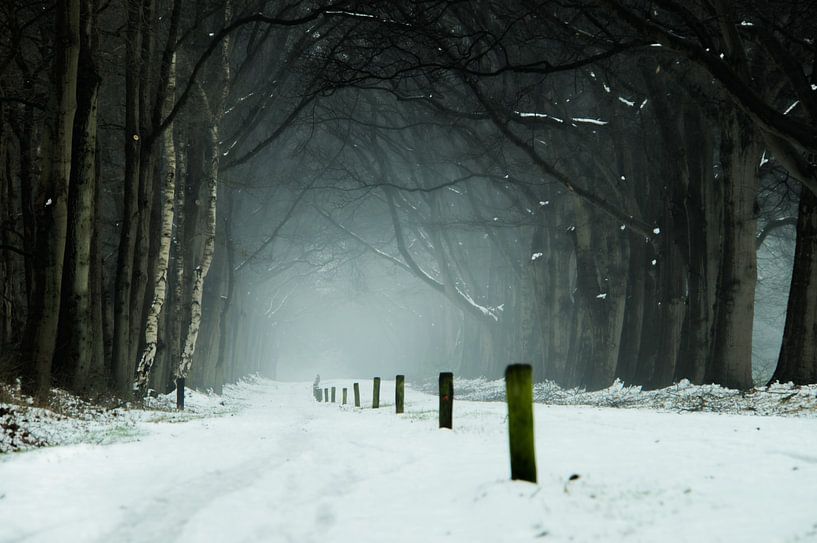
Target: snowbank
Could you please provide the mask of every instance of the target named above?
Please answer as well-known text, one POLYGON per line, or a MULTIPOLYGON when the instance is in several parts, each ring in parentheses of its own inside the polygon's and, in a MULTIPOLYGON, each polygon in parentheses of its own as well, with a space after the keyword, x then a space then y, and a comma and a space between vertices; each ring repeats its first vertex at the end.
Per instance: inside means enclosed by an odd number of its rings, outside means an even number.
MULTIPOLYGON (((795 386, 790 383, 752 389, 744 392, 715 385, 692 385, 687 379, 664 389, 644 391, 641 386, 627 386, 617 380, 609 387, 602 390, 589 392, 581 388, 565 389, 550 381, 534 384, 534 400, 542 404, 627 408, 646 408, 680 412, 694 411, 742 414, 799 416, 817 416, 817 385, 795 386)), ((455 397, 462 400, 483 401, 505 401, 505 380, 467 379, 455 379, 455 397)), ((427 382, 418 386, 426 393, 436 393, 437 383, 427 382)))
POLYGON ((189 389, 185 390, 185 410, 180 412, 175 409, 176 391, 153 398, 147 398, 143 403, 102 406, 91 403, 59 389, 52 391, 47 408, 34 407, 32 399, 22 395, 18 387, 0 386, 0 412, 0 454, 47 446, 86 443, 100 444, 135 439, 144 432, 141 423, 167 422, 181 422, 203 417, 214 416, 237 411, 241 407, 245 389, 255 379, 249 379, 238 384, 226 386, 223 395, 207 394, 189 389))

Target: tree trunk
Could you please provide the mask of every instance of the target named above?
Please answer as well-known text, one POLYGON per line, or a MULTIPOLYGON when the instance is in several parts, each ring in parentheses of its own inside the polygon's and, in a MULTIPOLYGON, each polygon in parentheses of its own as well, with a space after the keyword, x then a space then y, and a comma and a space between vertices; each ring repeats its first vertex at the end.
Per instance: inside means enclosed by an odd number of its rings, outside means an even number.
POLYGON ((188 374, 192 365, 195 347, 201 323, 204 283, 214 256, 216 223, 217 184, 219 151, 218 126, 212 124, 210 131, 208 157, 208 162, 205 174, 208 200, 204 223, 202 259, 192 274, 192 288, 190 300, 190 321, 185 337, 180 363, 176 373, 176 378, 185 378, 188 374))
POLYGON ((60 311, 62 279, 67 231, 67 202, 70 179, 74 119, 77 105, 77 73, 80 48, 80 0, 59 0, 56 5, 56 36, 54 49, 52 107, 53 117, 46 143, 50 152, 38 189, 35 208, 37 235, 35 254, 38 260, 32 292, 32 301, 25 334, 25 354, 30 358, 22 381, 24 393, 35 395, 41 403, 47 399, 51 383, 51 373, 60 311))
POLYGON ((131 394, 135 362, 130 359, 131 295, 138 220, 138 203, 140 175, 140 159, 141 143, 146 134, 141 134, 140 114, 142 35, 142 0, 134 0, 128 3, 128 8, 125 97, 125 144, 124 199, 123 214, 120 235, 114 292, 114 332, 112 349, 114 380, 118 393, 127 396, 131 394))
POLYGON ((91 369, 96 363, 95 342, 96 336, 92 290, 93 242, 95 234, 96 217, 97 174, 96 167, 98 90, 100 83, 93 58, 95 22, 95 1, 82 0, 82 18, 81 51, 79 63, 78 109, 74 124, 74 151, 72 171, 72 181, 69 193, 70 205, 69 245, 68 250, 70 267, 65 275, 67 291, 62 299, 67 303, 66 311, 62 312, 65 322, 61 328, 69 332, 67 370, 71 373, 70 382, 73 391, 88 395, 91 381, 91 369))
MULTIPOLYGON (((156 190, 160 177, 160 165, 158 154, 161 141, 155 136, 152 113, 153 107, 154 67, 158 62, 155 53, 156 49, 157 33, 154 27, 156 0, 143 0, 143 11, 141 21, 142 48, 141 52, 142 58, 140 65, 138 101, 140 128, 143 140, 140 150, 139 185, 137 203, 136 234, 131 285, 127 359, 129 366, 131 382, 135 384, 137 363, 143 350, 147 310, 154 297, 148 291, 148 285, 152 278, 149 271, 158 259, 157 245, 161 242, 158 216, 154 222, 154 211, 157 198, 156 190)), ((162 103, 157 105, 162 110, 166 104, 162 103)))
POLYGON ((681 356, 676 372, 676 380, 687 378, 697 385, 703 383, 710 353, 712 327, 720 252, 721 217, 722 201, 721 196, 722 188, 720 183, 713 182, 714 144, 707 120, 696 105, 686 105, 684 109, 683 133, 689 179, 687 195, 684 204, 687 220, 688 255, 687 302, 688 308, 683 337, 681 356))
POLYGON ((797 385, 814 384, 817 380, 817 197, 804 186, 800 197, 795 255, 783 337, 779 359, 771 381, 791 382, 797 385))
MULTIPOLYGON (((175 376, 183 378, 189 375, 201 323, 204 282, 214 257, 217 222, 216 218, 220 151, 219 150, 219 126, 223 117, 225 104, 229 90, 230 76, 230 65, 229 56, 232 44, 228 36, 221 41, 220 76, 220 85, 214 99, 209 99, 203 89, 201 93, 203 102, 208 114, 207 124, 209 124, 206 142, 205 163, 203 167, 203 174, 206 186, 206 198, 207 205, 203 223, 201 260, 198 265, 192 272, 192 289, 190 295, 190 321, 186 332, 180 361, 175 376)), ((224 2, 224 21, 226 25, 232 18, 232 4, 230 0, 224 2)))
MULTIPOLYGON (((161 226, 160 239, 155 266, 151 273, 154 277, 153 300, 148 312, 145 327, 145 347, 137 369, 136 384, 141 389, 145 389, 148 385, 158 346, 159 322, 167 294, 169 263, 171 244, 173 236, 174 206, 176 195, 176 152, 172 124, 164 130, 163 139, 165 164, 164 181, 161 204, 161 226)), ((167 104, 165 108, 168 112, 174 100, 175 92, 175 59, 168 80, 167 104)))
POLYGON ((236 337, 228 337, 227 330, 228 317, 233 303, 235 284, 235 260, 234 256, 235 250, 232 238, 233 197, 228 197, 225 207, 226 211, 224 221, 224 234, 226 266, 226 292, 223 298, 219 321, 219 340, 213 387, 216 394, 221 394, 225 380, 225 375, 227 348, 228 343, 236 341, 236 337))
POLYGON ((746 389, 752 387, 752 339, 754 308, 754 298, 757 276, 755 239, 756 222, 757 167, 759 163, 760 147, 750 124, 741 114, 730 111, 723 114, 720 152, 721 180, 724 190, 723 234, 721 248, 722 259, 719 274, 713 333, 712 353, 705 380, 731 388, 746 389))
POLYGON ((658 339, 658 351, 652 380, 645 384, 652 388, 668 387, 673 381, 682 343, 681 336, 686 313, 685 284, 687 266, 684 257, 688 243, 686 239, 687 232, 686 221, 682 203, 683 198, 678 192, 681 183, 675 182, 668 188, 664 197, 665 209, 661 223, 660 240, 662 247, 657 260, 658 280, 658 306, 657 311, 660 316, 657 326, 658 339))
POLYGON ((624 264, 628 259, 620 238, 619 231, 605 216, 601 221, 605 226, 593 230, 589 225, 600 219, 588 204, 576 199, 576 225, 575 230, 577 287, 574 295, 576 300, 576 311, 569 369, 574 384, 596 389, 607 387, 612 383, 616 375, 624 314, 624 297, 626 293, 627 279, 624 264))

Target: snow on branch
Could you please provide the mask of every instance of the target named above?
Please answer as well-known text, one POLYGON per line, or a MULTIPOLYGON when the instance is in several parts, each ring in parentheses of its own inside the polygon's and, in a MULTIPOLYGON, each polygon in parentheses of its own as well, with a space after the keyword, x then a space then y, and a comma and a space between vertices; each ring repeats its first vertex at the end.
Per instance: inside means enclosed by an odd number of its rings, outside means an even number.
POLYGON ((579 123, 593 124, 602 126, 608 124, 608 122, 599 119, 587 118, 572 118, 572 121, 579 123))

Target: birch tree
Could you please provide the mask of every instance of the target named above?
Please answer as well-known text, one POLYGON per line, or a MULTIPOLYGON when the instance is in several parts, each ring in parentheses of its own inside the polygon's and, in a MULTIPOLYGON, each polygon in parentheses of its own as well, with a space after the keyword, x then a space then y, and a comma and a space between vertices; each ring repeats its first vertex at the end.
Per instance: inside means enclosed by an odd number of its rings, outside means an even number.
MULTIPOLYGON (((222 40, 220 59, 220 88, 213 99, 209 98, 205 92, 201 91, 202 99, 206 107, 209 126, 206 166, 204 171, 207 197, 207 204, 204 225, 202 258, 192 272, 192 285, 190 301, 190 322, 184 337, 184 342, 180 360, 175 375, 178 383, 183 384, 192 366, 194 353, 201 324, 202 304, 205 280, 214 256, 217 221, 216 217, 220 152, 219 127, 224 114, 224 105, 229 91, 231 39, 228 35, 222 40)), ((225 1, 224 16, 225 23, 232 19, 232 7, 231 0, 225 1)))
MULTIPOLYGON (((158 342, 159 321, 163 310, 167 293, 170 252, 173 238, 174 216, 174 207, 176 199, 176 150, 172 123, 163 131, 164 169, 164 181, 162 189, 161 224, 160 240, 154 273, 154 289, 153 300, 148 312, 145 327, 145 346, 137 368, 135 386, 143 390, 148 386, 157 350, 158 342)), ((175 97, 175 54, 172 56, 167 81, 167 91, 165 111, 169 112, 175 97)))

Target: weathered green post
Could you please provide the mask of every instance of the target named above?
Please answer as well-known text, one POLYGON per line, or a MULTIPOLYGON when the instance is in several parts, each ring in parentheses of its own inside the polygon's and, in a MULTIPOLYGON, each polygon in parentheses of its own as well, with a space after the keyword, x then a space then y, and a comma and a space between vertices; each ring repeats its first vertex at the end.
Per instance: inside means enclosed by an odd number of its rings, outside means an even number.
POLYGON ((381 380, 380 377, 375 377, 373 380, 373 391, 372 408, 379 408, 380 390, 380 384, 381 380))
POLYGON ((354 383, 353 385, 354 399, 354 405, 355 407, 359 407, 361 406, 360 401, 360 396, 359 383, 354 383))
POLYGON ((324 388, 324 401, 327 402, 329 401, 329 393, 328 388, 324 388))
POLYGON ((399 414, 404 413, 404 400, 405 392, 404 394, 405 376, 403 375, 396 375, 395 396, 395 403, 396 413, 399 414))
POLYGON ((334 387, 331 387, 331 402, 334 403, 336 402, 336 387, 332 386, 334 387))
POLYGON ((507 367, 505 374, 508 411, 508 420, 511 466, 511 479, 537 482, 533 422, 533 396, 532 367, 527 364, 515 364, 507 367))
POLYGON ((347 388, 343 388, 342 391, 342 405, 346 405, 347 403, 347 388))
POLYGON ((452 428, 454 388, 453 387, 453 373, 449 372, 441 372, 439 375, 439 428, 452 428))

